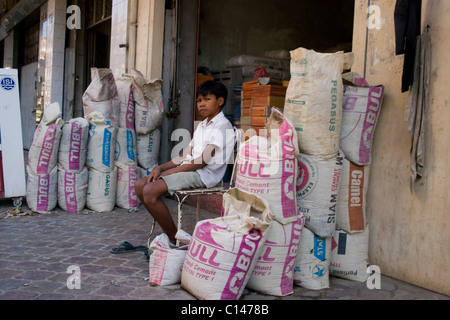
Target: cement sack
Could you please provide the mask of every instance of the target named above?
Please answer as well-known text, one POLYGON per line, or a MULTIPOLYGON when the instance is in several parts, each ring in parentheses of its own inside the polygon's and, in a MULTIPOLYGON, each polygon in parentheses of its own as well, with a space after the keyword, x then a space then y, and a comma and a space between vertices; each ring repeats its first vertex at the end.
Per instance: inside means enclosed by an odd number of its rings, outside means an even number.
POLYGON ((96 212, 110 212, 115 208, 117 184, 118 172, 117 167, 111 172, 103 172, 93 169, 89 169, 88 189, 87 190, 86 207, 96 212))
POLYGON ((146 169, 139 167, 138 166, 139 178, 140 179, 147 177, 150 174, 152 170, 146 169))
POLYGON ((338 200, 338 205, 336 215, 336 227, 344 230, 349 233, 361 232, 364 231, 367 223, 366 212, 366 197, 369 183, 370 165, 362 166, 357 165, 350 161, 344 158, 338 200))
POLYGON ((266 51, 264 54, 265 57, 273 58, 277 59, 290 60, 290 54, 289 50, 285 49, 276 49, 278 50, 274 50, 266 51))
POLYGON ((162 80, 158 79, 152 80, 148 80, 138 71, 132 70, 132 75, 135 81, 133 87, 133 91, 135 103, 135 129, 138 134, 146 134, 160 128, 164 119, 165 111, 162 94, 162 80))
POLYGON ((366 282, 369 276, 367 270, 369 266, 368 252, 369 238, 369 227, 363 232, 350 234, 340 229, 336 229, 332 240, 332 244, 330 268, 330 275, 337 277, 360 282, 366 282))
POLYGON ((32 211, 40 213, 46 213, 51 211, 55 209, 57 204, 58 198, 57 196, 58 192, 58 169, 56 166, 50 173, 46 174, 38 175, 34 173, 30 166, 27 166, 27 191, 26 196, 27 204, 32 211))
POLYGON ((289 64, 289 59, 283 62, 283 60, 281 59, 262 56, 256 56, 243 54, 241 55, 237 55, 230 58, 226 63, 226 68, 252 67, 264 67, 267 69, 275 69, 282 70, 288 68, 289 64))
POLYGON ((119 114, 120 102, 114 76, 111 69, 103 68, 91 68, 91 75, 92 81, 86 90, 83 95, 83 102, 84 114, 89 121, 91 118, 91 113, 96 112, 100 112, 111 126, 118 127, 119 123, 119 114))
POLYGON ((45 175, 51 172, 56 168, 58 160, 58 155, 61 139, 63 125, 64 127, 64 122, 60 117, 58 120, 48 125, 41 121, 36 130, 34 136, 33 141, 28 154, 28 164, 32 172, 39 175, 45 175))
POLYGON ((328 159, 335 157, 339 150, 339 142, 342 117, 343 89, 342 75, 344 63, 344 56, 343 52, 331 54, 320 53, 302 48, 299 48, 291 52, 291 79, 286 94, 286 103, 284 109, 284 113, 292 122, 297 132, 300 152, 328 159))
POLYGON ((363 165, 367 165, 371 163, 372 145, 373 139, 381 108, 384 94, 384 86, 367 86, 345 85, 343 107, 342 126, 340 136, 340 146, 347 159, 356 164, 363 165))
POLYGON ((340 154, 336 157, 326 160, 310 155, 300 154, 298 158, 299 166, 299 175, 297 181, 297 204, 300 211, 306 214, 306 219, 305 226, 320 237, 327 238, 332 237, 334 231, 336 226, 336 211, 337 211, 340 182, 342 172, 343 158, 340 154))
POLYGON ((119 114, 120 114, 119 121, 119 127, 131 130, 135 130, 135 106, 133 90, 133 85, 134 79, 129 75, 124 74, 124 75, 116 80, 116 84, 118 91, 118 95, 120 103, 119 114))
POLYGON ((268 237, 263 247, 262 253, 257 262, 247 285, 247 288, 266 294, 276 296, 285 296, 293 293, 293 276, 295 263, 301 241, 301 235, 304 228, 305 218, 303 214, 300 214, 297 221, 287 224, 281 224, 276 221, 272 221, 268 237))
POLYGON ((296 221, 298 212, 296 202, 295 190, 298 171, 297 157, 298 153, 296 133, 292 125, 286 117, 276 109, 273 109, 267 128, 270 134, 270 138, 259 136, 254 136, 245 142, 241 144, 237 158, 236 180, 235 184, 237 188, 256 195, 268 201, 275 220, 283 224, 290 223, 296 221))
POLYGON ((77 118, 71 120, 64 125, 62 129, 62 134, 58 157, 58 164, 66 171, 77 173, 79 173, 84 169, 86 161, 87 146, 89 135, 89 124, 87 120, 83 118, 77 118))
POLYGON ((60 118, 62 117, 62 112, 59 103, 55 102, 45 107, 41 122, 45 122, 43 123, 48 126, 54 123, 60 118))
POLYGON ((299 251, 295 262, 294 273, 294 285, 302 287, 311 290, 319 290, 329 288, 329 270, 331 254, 331 246, 332 238, 322 238, 316 235, 307 228, 304 228, 301 237, 299 251))
POLYGON ((155 238, 152 242, 149 248, 150 252, 151 252, 149 264, 149 281, 150 285, 163 286, 167 286, 181 283, 181 276, 184 262, 186 257, 188 246, 177 247, 170 243, 167 235, 163 233, 155 238))
POLYGON ((137 166, 132 166, 126 165, 122 163, 116 163, 118 176, 117 181, 116 203, 117 207, 129 210, 132 209, 138 208, 140 204, 137 196, 135 190, 135 185, 139 178, 139 171, 137 166))
POLYGON ((98 113, 94 113, 95 116, 92 119, 90 123, 89 137, 86 160, 86 167, 103 172, 110 172, 114 170, 115 160, 116 139, 117 135, 117 128, 112 127, 108 124, 106 122, 102 115, 98 113))
POLYGON ((79 173, 75 172, 65 171, 62 167, 58 167, 58 204, 60 208, 67 212, 72 213, 77 213, 81 212, 85 208, 88 182, 88 170, 85 166, 79 173))
POLYGON ((134 130, 126 129, 122 128, 118 128, 117 133, 115 151, 116 155, 115 156, 115 161, 131 166, 137 166, 137 149, 136 134, 134 130))
POLYGON ((159 165, 159 160, 161 140, 161 129, 157 129, 145 135, 137 135, 137 152, 138 164, 143 168, 147 169, 152 170, 159 165))
POLYGON ((210 220, 201 221, 197 224, 191 241, 182 272, 182 287, 200 300, 239 300, 252 272, 266 240, 272 219, 272 215, 267 202, 255 195, 236 189, 231 189, 224 195, 222 212, 224 217, 210 220))

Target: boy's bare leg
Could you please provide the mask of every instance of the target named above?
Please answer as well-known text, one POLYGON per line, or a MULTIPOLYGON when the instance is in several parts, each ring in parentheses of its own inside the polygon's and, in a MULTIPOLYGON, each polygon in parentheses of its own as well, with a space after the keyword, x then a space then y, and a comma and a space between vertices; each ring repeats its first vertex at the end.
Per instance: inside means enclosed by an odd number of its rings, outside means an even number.
POLYGON ((142 189, 141 200, 145 207, 154 218, 161 227, 164 233, 168 236, 170 241, 175 245, 176 242, 175 236, 177 232, 177 228, 171 216, 170 211, 167 206, 161 198, 167 193, 168 189, 166 183, 162 180, 158 180, 151 183, 146 184, 142 189))

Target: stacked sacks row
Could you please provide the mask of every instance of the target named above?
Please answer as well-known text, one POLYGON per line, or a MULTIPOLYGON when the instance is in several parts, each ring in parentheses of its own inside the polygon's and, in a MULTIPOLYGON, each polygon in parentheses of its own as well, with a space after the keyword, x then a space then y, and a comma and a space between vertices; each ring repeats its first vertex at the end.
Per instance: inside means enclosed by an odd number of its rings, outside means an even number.
POLYGON ((299 249, 301 235, 305 221, 304 214, 297 210, 295 191, 298 169, 296 158, 298 154, 298 147, 297 136, 291 122, 281 113, 274 108, 267 126, 270 137, 254 136, 242 144, 237 157, 236 188, 255 195, 268 202, 273 218, 268 236, 248 282, 247 287, 253 290, 267 294, 278 296, 285 296, 293 293, 293 267, 299 249))
POLYGON ((119 95, 120 105, 120 118, 118 132, 116 142, 116 165, 118 173, 116 200, 116 205, 120 208, 131 210, 139 207, 139 201, 135 192, 134 186, 138 179, 137 155, 135 123, 135 108, 133 84, 133 77, 124 75, 116 80, 119 95))
POLYGON ((90 124, 87 150, 86 165, 89 171, 86 206, 89 209, 98 212, 103 212, 112 211, 115 206, 117 183, 117 169, 115 165, 115 157, 116 143, 119 121, 119 115, 120 101, 118 96, 118 92, 114 77, 110 69, 104 69, 92 68, 91 73, 92 81, 83 96, 83 103, 84 113, 90 124))
POLYGON ((134 186, 138 179, 147 175, 159 164, 159 158, 161 134, 161 127, 164 116, 164 108, 162 96, 162 81, 158 79, 153 81, 146 80, 138 70, 132 70, 130 74, 124 74, 117 82, 121 104, 120 111, 120 126, 117 141, 117 159, 118 175, 117 206, 126 209, 136 209, 139 205, 139 201, 134 190, 134 186))
POLYGON ((329 287, 329 271, 331 252, 331 241, 336 225, 336 216, 343 160, 340 149, 340 132, 342 120, 343 86, 342 76, 344 68, 345 57, 343 52, 324 54, 302 48, 291 51, 291 78, 286 95, 285 116, 292 120, 297 133, 300 153, 298 157, 299 171, 296 194, 298 208, 306 216, 305 229, 302 235, 300 250, 295 263, 294 272, 294 283, 308 289, 321 289, 329 287))
POLYGON ((92 107, 86 106, 85 113, 91 124, 90 137, 88 148, 88 155, 87 164, 90 168, 90 189, 88 186, 88 198, 87 205, 89 209, 101 212, 110 211, 116 206, 123 209, 136 210, 140 205, 134 189, 135 182, 150 170, 158 165, 157 160, 159 156, 159 139, 155 140, 150 157, 148 150, 149 137, 157 136, 164 117, 164 108, 162 100, 161 81, 147 81, 139 71, 133 70, 130 75, 126 74, 115 80, 110 70, 94 69, 91 86, 86 90, 84 103, 92 101, 92 92, 101 92, 107 94, 102 98, 110 98, 113 110, 109 112, 92 107), (139 147, 146 138, 147 148, 139 147), (149 158, 153 159, 151 163, 140 160, 149 158), (96 136, 101 145, 95 145, 96 136), (97 162, 94 157, 98 157, 97 162))
POLYGON ((340 147, 345 157, 344 159, 336 222, 337 228, 333 236, 332 243, 330 274, 339 277, 355 281, 364 282, 369 278, 368 265, 369 228, 366 213, 366 198, 369 182, 372 152, 372 143, 382 104, 384 93, 384 85, 369 85, 365 79, 356 73, 348 73, 343 75, 344 83, 344 94, 342 127, 340 137, 340 147))
POLYGON ((135 124, 137 136, 137 161, 141 178, 149 174, 159 163, 159 158, 161 138, 161 128, 165 113, 162 94, 162 82, 160 79, 150 80, 145 79, 141 73, 132 69, 132 75, 134 79, 134 84, 133 88, 136 114, 135 119, 135 124))
POLYGON ((342 75, 345 63, 344 53, 323 54, 300 48, 292 52, 291 70, 292 76, 286 98, 285 115, 292 120, 298 134, 300 154, 298 158, 299 164, 299 174, 297 182, 297 202, 299 209, 306 217, 305 228, 302 234, 301 244, 295 267, 294 278, 296 285, 315 290, 329 288, 329 274, 357 281, 365 281, 368 276, 368 231, 365 213, 365 198, 367 190, 372 140, 375 129, 384 90, 383 86, 369 86, 359 77, 352 73, 342 75))
POLYGON ((61 141, 62 129, 64 122, 61 118, 62 114, 58 103, 54 103, 45 108, 42 119, 35 132, 32 144, 28 154, 27 175, 27 196, 26 194, 27 203, 31 210, 37 212, 48 212, 52 210, 56 207, 58 200, 58 166, 57 168, 59 146, 61 141))
POLYGON ((112 211, 116 205, 121 208, 136 209, 139 205, 134 189, 134 184, 141 175, 156 166, 159 153, 159 140, 158 135, 164 114, 160 81, 154 82, 146 81, 138 71, 133 71, 133 78, 125 75, 116 81, 110 69, 102 69, 92 68, 92 82, 83 95, 83 102, 85 117, 73 119, 66 123, 61 118, 62 114, 59 104, 55 103, 46 107, 42 120, 36 131, 33 144, 30 150, 27 169, 28 175, 28 190, 27 199, 31 209, 37 212, 47 212, 52 210, 58 205, 67 212, 79 212, 86 208, 98 212, 112 211), (140 132, 147 132, 142 139, 138 139, 135 127, 139 122, 140 132), (135 97, 137 95, 140 108, 140 116, 135 115, 135 97), (145 146, 138 150, 139 142, 146 139, 145 146), (152 141, 152 152, 147 152, 150 148, 148 140, 152 141))
POLYGON ((62 132, 62 136, 58 156, 58 204, 61 209, 70 213, 76 213, 80 212, 85 208, 86 202, 86 195, 88 183, 88 170, 86 166, 86 154, 89 131, 89 124, 87 120, 83 118, 77 118, 71 120, 64 125, 62 132))

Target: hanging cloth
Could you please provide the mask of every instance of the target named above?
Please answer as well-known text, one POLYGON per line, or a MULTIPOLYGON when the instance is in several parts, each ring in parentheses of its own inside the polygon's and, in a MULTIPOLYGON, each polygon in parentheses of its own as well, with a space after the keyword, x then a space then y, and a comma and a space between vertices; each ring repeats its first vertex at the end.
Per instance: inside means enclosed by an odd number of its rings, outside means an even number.
POLYGON ((410 92, 405 120, 407 124, 407 128, 412 138, 411 157, 411 182, 413 185, 415 181, 423 176, 423 170, 425 162, 425 121, 430 101, 429 97, 431 68, 431 41, 428 33, 425 33, 417 38, 417 44, 415 64, 414 70, 415 78, 410 92))
POLYGON ((394 17, 396 41, 396 55, 405 54, 402 82, 402 92, 407 92, 414 81, 414 68, 416 48, 416 38, 421 34, 421 18, 422 0, 397 0, 394 13, 394 17))

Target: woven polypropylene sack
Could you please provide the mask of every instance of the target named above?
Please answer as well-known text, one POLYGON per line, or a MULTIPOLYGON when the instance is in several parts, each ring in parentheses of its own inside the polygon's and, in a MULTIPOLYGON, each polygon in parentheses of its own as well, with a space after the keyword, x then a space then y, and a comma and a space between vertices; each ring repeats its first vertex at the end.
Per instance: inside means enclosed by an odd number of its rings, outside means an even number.
POLYGON ((115 151, 115 161, 121 163, 131 166, 137 165, 137 143, 136 134, 134 130, 122 128, 118 128, 117 131, 115 151))
POLYGON ((131 130, 135 130, 135 105, 133 89, 133 85, 134 79, 129 75, 124 75, 117 79, 116 83, 118 91, 118 97, 120 102, 119 115, 119 127, 131 130))
POLYGON ((340 137, 340 147, 347 159, 358 165, 366 165, 370 164, 372 155, 372 144, 382 104, 384 93, 384 86, 380 85, 376 86, 367 86, 345 85, 342 122, 340 137))
POLYGON ((256 196, 237 189, 231 189, 224 195, 223 218, 201 221, 196 225, 183 268, 182 275, 182 287, 200 300, 238 300, 243 292, 266 240, 271 221, 271 215, 267 202, 256 196), (257 213, 259 217, 252 216, 253 211, 257 213))
POLYGON ((344 56, 343 52, 331 54, 320 53, 302 48, 299 48, 291 52, 291 79, 286 94, 286 103, 284 109, 285 114, 292 122, 297 132, 300 152, 325 158, 334 157, 339 151, 339 142, 342 117, 343 87, 342 75, 344 63, 344 56))
POLYGON ((286 224, 281 224, 277 221, 273 221, 266 241, 263 247, 262 253, 257 262, 247 285, 247 288, 266 294, 276 296, 285 296, 293 293, 293 275, 295 262, 301 242, 301 236, 305 221, 305 217, 301 212, 297 221, 286 224))
POLYGON ((278 111, 274 109, 269 120, 268 128, 270 133, 270 137, 254 136, 241 145, 239 151, 236 161, 236 187, 250 193, 255 194, 269 202, 271 211, 274 215, 274 219, 283 224, 293 222, 297 220, 297 209, 295 193, 298 170, 297 158, 298 152, 296 134, 292 125, 289 120, 278 111))
POLYGON ((49 174, 36 175, 28 165, 27 168, 27 195, 26 193, 27 204, 32 211, 40 213, 46 213, 55 209, 57 204, 58 198, 58 169, 56 166, 49 174))
POLYGON ((116 154, 115 153, 116 146, 117 128, 112 127, 106 123, 104 119, 101 117, 98 119, 93 119, 90 123, 89 137, 86 160, 86 166, 89 168, 104 172, 110 172, 114 170, 116 154))
POLYGON ((85 208, 86 202, 87 191, 88 181, 88 170, 85 166, 79 173, 66 171, 62 167, 58 167, 58 204, 60 208, 67 212, 72 213, 77 213, 81 212, 85 208))
POLYGON ((145 135, 137 135, 137 157, 139 166, 146 169, 154 169, 159 164, 159 160, 161 139, 161 129, 157 129, 145 135))
POLYGON ((364 232, 350 234, 340 229, 336 229, 334 236, 333 234, 330 269, 330 275, 350 280, 361 282, 366 282, 369 276, 367 270, 369 266, 368 250, 369 242, 369 229, 367 226, 364 232))
POLYGON ((137 166, 131 166, 120 163, 116 163, 117 171, 117 180, 116 203, 117 207, 129 210, 130 209, 134 209, 139 207, 140 203, 135 191, 135 185, 139 178, 139 170, 137 166))
POLYGON ((300 154, 298 158, 299 162, 299 175, 297 181, 297 203, 300 211, 306 215, 306 219, 305 226, 321 237, 327 238, 332 237, 336 224, 336 213, 338 205, 340 182, 342 171, 343 158, 340 154, 328 160, 325 160, 318 157, 304 154, 300 154))
POLYGON ((66 171, 78 173, 84 169, 86 161, 87 146, 89 135, 89 124, 87 120, 83 118, 77 118, 71 120, 64 125, 62 129, 62 133, 58 156, 58 164, 66 171))
POLYGON ((162 234, 154 239, 150 245, 149 249, 151 253, 149 264, 149 281, 150 285, 167 286, 181 283, 181 276, 184 262, 186 257, 188 246, 177 247, 171 244, 166 234, 162 234))
POLYGON ((162 90, 162 80, 158 79, 150 80, 145 79, 141 73, 133 69, 131 73, 134 79, 133 91, 135 104, 135 129, 138 134, 146 134, 160 128, 164 119, 165 110, 163 101, 162 90))
POLYGON ((364 231, 367 223, 366 210, 366 198, 368 189, 370 173, 370 165, 360 166, 346 159, 344 159, 339 191, 338 204, 336 215, 336 227, 344 230, 350 233, 360 232, 364 231))
POLYGON ((53 123, 48 125, 43 122, 40 123, 37 128, 34 135, 33 141, 28 154, 28 164, 33 173, 40 175, 45 175, 51 172, 56 168, 58 160, 58 154, 61 140, 62 130, 64 123, 63 119, 59 119, 53 123))
POLYGON ((86 90, 83 95, 83 107, 85 116, 89 119, 92 112, 100 112, 111 126, 115 127, 119 127, 119 114, 120 102, 114 76, 111 69, 103 68, 91 68, 91 75, 92 81, 86 90))
POLYGON ((295 262, 294 273, 294 284, 301 287, 312 290, 319 290, 329 288, 329 270, 331 255, 331 246, 332 238, 322 238, 316 235, 307 228, 304 228, 301 237, 299 251, 295 262))
POLYGON ((86 207, 96 212, 108 212, 112 211, 115 207, 116 200, 117 178, 118 171, 116 166, 113 171, 109 172, 103 172, 93 169, 89 169, 89 174, 87 194, 86 201, 86 207))

